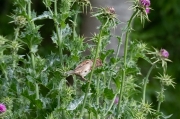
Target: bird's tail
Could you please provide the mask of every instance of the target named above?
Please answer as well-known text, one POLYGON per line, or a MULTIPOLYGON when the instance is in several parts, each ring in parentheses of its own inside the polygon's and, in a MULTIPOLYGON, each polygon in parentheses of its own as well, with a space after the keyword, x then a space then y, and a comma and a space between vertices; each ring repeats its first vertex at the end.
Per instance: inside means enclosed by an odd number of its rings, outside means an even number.
POLYGON ((73 72, 75 71, 71 70, 65 73, 68 75, 71 75, 75 73, 73 72))

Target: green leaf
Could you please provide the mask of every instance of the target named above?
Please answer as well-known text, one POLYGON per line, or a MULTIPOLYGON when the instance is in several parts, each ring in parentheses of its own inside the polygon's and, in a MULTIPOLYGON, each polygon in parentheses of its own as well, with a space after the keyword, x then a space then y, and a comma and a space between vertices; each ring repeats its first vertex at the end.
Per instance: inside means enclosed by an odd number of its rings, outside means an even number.
POLYGON ((31 25, 27 25, 25 29, 25 32, 22 32, 20 36, 21 40, 20 38, 20 41, 25 44, 30 48, 34 45, 39 45, 41 43, 42 39, 41 34, 40 36, 39 29, 40 29, 42 25, 36 26, 35 25, 35 29, 34 27, 33 29, 31 25))
POLYGON ((8 41, 9 40, 4 37, 0 35, 0 45, 4 45, 7 41, 8 43, 8 41))
MULTIPOLYGON (((90 84, 90 88, 91 88, 90 92, 93 94, 97 94, 96 93, 95 85, 94 84, 90 84)), ((83 92, 86 92, 88 87, 88 83, 84 84, 83 84, 81 88, 83 92)))
POLYGON ((108 50, 101 53, 101 59, 104 61, 109 55, 113 55, 114 51, 115 50, 110 49, 112 50, 108 50))
MULTIPOLYGON (((59 90, 57 89, 51 89, 46 96, 50 98, 54 98, 59 94, 59 90)), ((50 88, 45 87, 48 89, 50 88)))
MULTIPOLYGON (((81 103, 82 105, 82 103, 84 99, 84 95, 82 96, 78 99, 76 99, 71 102, 70 103, 67 107, 67 110, 75 110, 81 103)), ((90 93, 87 95, 90 96, 92 94, 90 93)))
POLYGON ((113 57, 111 58, 110 59, 111 64, 113 64, 117 63, 117 59, 113 57))
POLYGON ((81 90, 84 92, 86 92, 88 85, 88 83, 86 83, 82 85, 81 90))
POLYGON ((167 116, 163 114, 162 117, 162 118, 167 119, 168 119, 174 114, 167 115, 167 116))
POLYGON ((56 32, 53 32, 53 34, 51 38, 54 44, 55 43, 57 46, 58 44, 57 40, 58 40, 56 32))
POLYGON ((43 107, 43 103, 40 99, 36 99, 35 101, 34 99, 34 103, 38 109, 42 109, 43 107))
POLYGON ((66 27, 62 29, 63 38, 64 37, 65 37, 71 34, 72 32, 72 31, 68 24, 65 26, 66 27))
POLYGON ((30 50, 32 53, 36 53, 38 50, 38 45, 33 45, 30 50))
POLYGON ((121 85, 120 78, 121 77, 114 77, 116 78, 112 77, 113 80, 116 85, 117 88, 119 89, 121 85))
POLYGON ((41 20, 46 19, 52 19, 51 13, 48 11, 44 11, 43 14, 39 15, 39 16, 32 19, 31 21, 41 20))
POLYGON ((89 111, 87 112, 93 112, 96 116, 100 111, 100 110, 98 106, 97 105, 93 105, 89 104, 84 107, 89 111))
POLYGON ((17 80, 13 79, 11 82, 11 84, 9 86, 9 93, 12 93, 12 95, 16 95, 16 94, 20 95, 21 93, 21 88, 18 83, 17 80))
POLYGON ((26 76, 26 77, 29 82, 34 83, 35 81, 33 77, 29 75, 26 76))
POLYGON ((105 88, 104 91, 104 97, 110 100, 112 100, 115 94, 114 94, 112 89, 105 88))

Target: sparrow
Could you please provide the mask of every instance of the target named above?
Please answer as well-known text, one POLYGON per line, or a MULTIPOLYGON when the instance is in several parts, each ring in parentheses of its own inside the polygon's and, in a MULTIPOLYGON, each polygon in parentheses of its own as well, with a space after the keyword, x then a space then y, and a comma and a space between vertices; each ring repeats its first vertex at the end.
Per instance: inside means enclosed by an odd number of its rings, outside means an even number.
MULTIPOLYGON (((67 73, 69 76, 74 74, 82 78, 79 78, 83 81, 87 81, 86 80, 84 77, 91 72, 93 64, 93 61, 95 60, 88 59, 84 61, 77 65, 77 67, 73 70, 68 71, 67 73)), ((98 57, 96 60, 95 68, 98 67, 102 66, 102 62, 98 57)))

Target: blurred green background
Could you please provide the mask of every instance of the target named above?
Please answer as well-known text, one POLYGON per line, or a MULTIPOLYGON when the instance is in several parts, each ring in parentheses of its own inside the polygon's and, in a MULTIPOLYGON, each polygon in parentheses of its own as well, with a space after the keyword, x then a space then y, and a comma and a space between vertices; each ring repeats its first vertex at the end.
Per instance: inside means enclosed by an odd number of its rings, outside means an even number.
MULTIPOLYGON (((173 76, 173 77, 177 83, 175 89, 171 87, 167 88, 166 95, 165 103, 163 103, 161 109, 165 115, 173 114, 172 119, 180 119, 180 94, 179 96, 180 88, 180 73, 179 75, 180 69, 180 54, 178 53, 180 50, 180 0, 166 1, 168 0, 162 0, 158 1, 151 1, 151 5, 152 9, 149 15, 150 22, 146 22, 143 29, 138 18, 135 20, 134 25, 135 33, 132 34, 132 38, 140 40, 147 43, 150 48, 152 46, 159 49, 163 48, 169 51, 170 55, 169 59, 170 59, 174 62, 168 64, 168 74, 173 76)), ((14 25, 9 23, 12 19, 8 16, 13 13, 14 6, 13 5, 13 0, 0 0, 0 35, 2 35, 9 39, 13 39, 14 25)), ((41 34, 44 39, 40 49, 40 53, 44 55, 44 54, 48 53, 43 49, 52 49, 53 47, 50 37, 52 32, 53 26, 51 21, 45 20, 36 24, 45 24, 41 29, 41 34)), ((153 103, 156 107, 156 96, 154 90, 155 89, 159 90, 159 86, 158 82, 151 77, 150 82, 148 86, 148 94, 149 100, 153 101, 153 103)), ((41 0, 33 0, 33 8, 38 14, 42 13, 45 9, 43 5, 41 0)), ((143 72, 147 72, 149 65, 143 61, 139 60, 139 64, 143 72)), ((158 70, 152 73, 156 75, 158 70)), ((50 52, 51 50, 45 50, 50 52)))

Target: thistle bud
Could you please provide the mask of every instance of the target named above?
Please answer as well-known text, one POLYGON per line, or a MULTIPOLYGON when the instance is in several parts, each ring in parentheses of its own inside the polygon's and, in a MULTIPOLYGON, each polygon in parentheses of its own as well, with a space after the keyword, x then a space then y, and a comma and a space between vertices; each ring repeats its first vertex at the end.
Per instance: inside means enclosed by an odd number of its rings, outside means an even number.
POLYGON ((160 52, 161 57, 168 58, 169 56, 168 50, 167 52, 165 49, 161 49, 160 52))
POLYGON ((4 104, 0 103, 0 114, 6 112, 6 106, 4 104))

